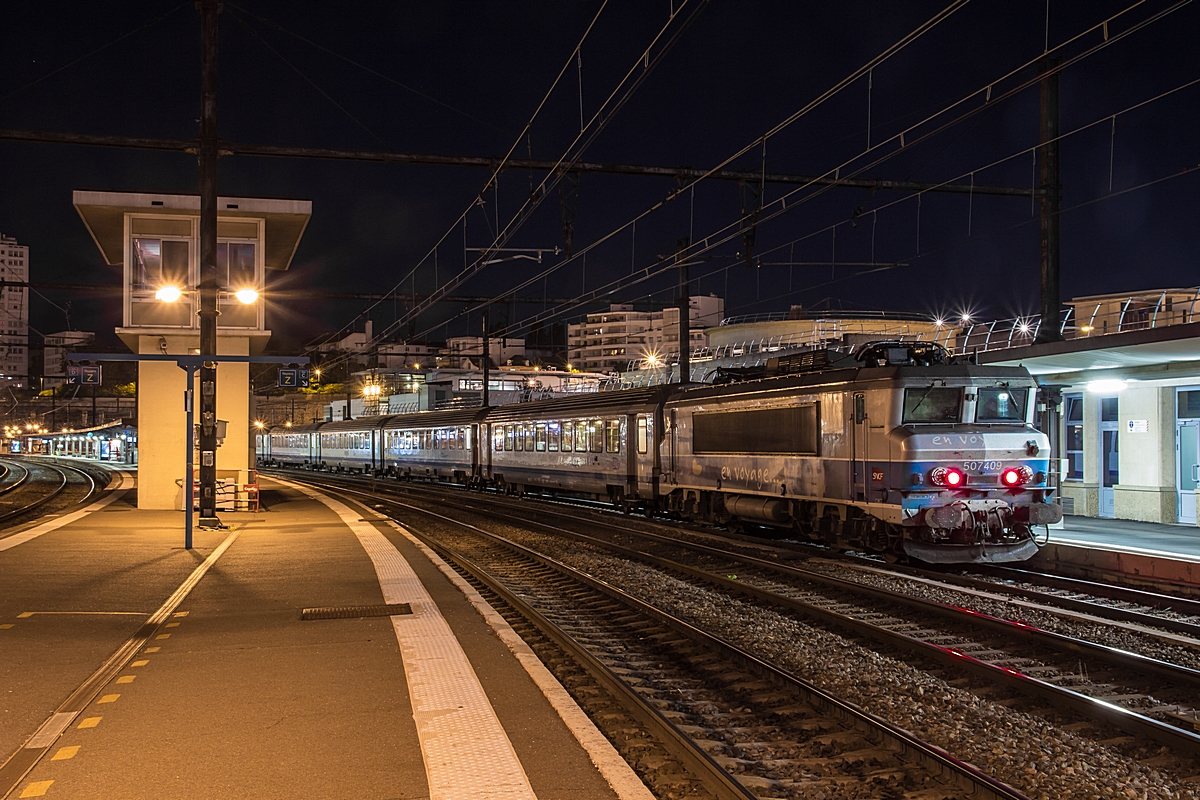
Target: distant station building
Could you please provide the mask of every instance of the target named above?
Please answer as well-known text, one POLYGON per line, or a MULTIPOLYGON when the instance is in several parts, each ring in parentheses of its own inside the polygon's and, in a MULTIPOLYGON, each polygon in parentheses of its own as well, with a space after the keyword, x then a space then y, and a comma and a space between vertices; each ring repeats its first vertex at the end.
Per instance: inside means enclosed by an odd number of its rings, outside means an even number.
POLYGON ((22 389, 29 385, 29 374, 28 313, 29 305, 27 284, 29 277, 29 247, 19 244, 15 238, 0 234, 0 281, 13 282, 20 285, 0 284, 0 366, 0 384, 22 389))
MULTIPOLYGON (((679 308, 671 307, 656 311, 636 311, 634 304, 612 304, 609 310, 587 315, 585 322, 568 325, 568 359, 571 366, 579 370, 595 372, 615 372, 626 370, 631 361, 659 358, 667 353, 679 351, 679 308)), ((706 329, 718 325, 724 314, 724 298, 709 295, 690 297, 689 348, 695 349, 707 346, 706 329)))
MULTIPOLYGON (((196 195, 75 191, 74 205, 108 265, 123 267, 123 325, 115 332, 134 353, 176 355, 199 353, 199 242, 200 198, 196 195)), ((261 354, 272 333, 265 328, 264 270, 288 268, 311 215, 311 201, 244 197, 219 197, 217 226, 219 283, 218 355, 241 356, 261 354)), ((138 368, 139 452, 139 508, 182 509, 185 451, 191 438, 185 430, 185 372, 171 361, 141 361, 138 368)), ((250 422, 250 371, 247 363, 218 363, 217 417, 227 423, 225 440, 217 452, 217 480, 246 484, 254 462, 250 422)))

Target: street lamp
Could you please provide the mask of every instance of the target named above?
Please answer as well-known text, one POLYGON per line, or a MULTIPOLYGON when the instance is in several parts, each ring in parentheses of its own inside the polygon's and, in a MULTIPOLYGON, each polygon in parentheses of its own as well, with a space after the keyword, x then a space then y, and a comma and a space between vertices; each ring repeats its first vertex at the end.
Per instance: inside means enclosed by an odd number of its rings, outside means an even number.
POLYGON ((248 287, 240 289, 235 292, 235 296, 240 303, 249 305, 257 301, 259 297, 259 293, 253 288, 248 287))

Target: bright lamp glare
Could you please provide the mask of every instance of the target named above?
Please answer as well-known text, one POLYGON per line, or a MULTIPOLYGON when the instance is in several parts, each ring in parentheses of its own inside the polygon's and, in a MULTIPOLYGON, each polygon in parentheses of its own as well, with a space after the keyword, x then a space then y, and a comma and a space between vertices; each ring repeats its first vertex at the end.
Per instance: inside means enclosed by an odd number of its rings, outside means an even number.
POLYGON ((259 297, 258 292, 252 288, 244 288, 236 291, 235 296, 240 303, 245 304, 251 304, 257 301, 259 297))
POLYGON ((182 292, 178 287, 168 285, 158 289, 155 294, 156 299, 164 302, 171 303, 178 301, 182 297, 182 292))

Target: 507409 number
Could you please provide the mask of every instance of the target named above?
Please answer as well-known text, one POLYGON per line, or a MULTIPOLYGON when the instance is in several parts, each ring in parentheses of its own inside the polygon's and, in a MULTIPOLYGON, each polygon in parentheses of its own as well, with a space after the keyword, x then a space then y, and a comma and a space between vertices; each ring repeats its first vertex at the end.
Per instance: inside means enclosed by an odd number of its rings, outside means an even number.
POLYGON ((965 470, 969 471, 985 473, 994 472, 998 472, 1002 467, 1002 462, 998 461, 968 461, 963 464, 965 470))

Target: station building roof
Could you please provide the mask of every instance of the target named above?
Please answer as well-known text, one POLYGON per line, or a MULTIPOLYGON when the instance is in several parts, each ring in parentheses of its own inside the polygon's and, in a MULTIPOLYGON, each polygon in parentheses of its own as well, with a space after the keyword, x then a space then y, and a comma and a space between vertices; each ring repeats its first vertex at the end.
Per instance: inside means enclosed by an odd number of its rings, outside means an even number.
MULTIPOLYGON (((73 194, 73 204, 108 264, 118 266, 124 262, 124 217, 126 213, 199 216, 200 210, 200 196, 192 195, 76 190, 73 194)), ((289 267, 312 212, 312 201, 289 199, 220 196, 217 205, 219 218, 240 217, 265 219, 264 248, 265 268, 285 270, 289 267)))
POLYGON ((1169 385, 1200 382, 1200 322, 1186 323, 1078 338, 1065 341, 1026 345, 977 353, 980 364, 1023 366, 1042 384, 1074 384, 1101 379, 1154 381, 1169 385))

